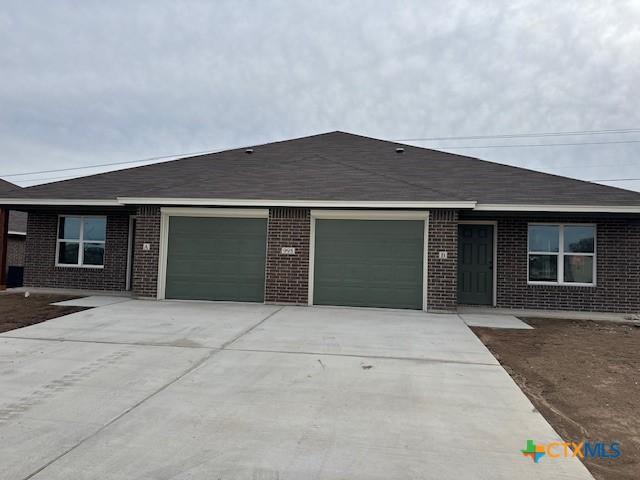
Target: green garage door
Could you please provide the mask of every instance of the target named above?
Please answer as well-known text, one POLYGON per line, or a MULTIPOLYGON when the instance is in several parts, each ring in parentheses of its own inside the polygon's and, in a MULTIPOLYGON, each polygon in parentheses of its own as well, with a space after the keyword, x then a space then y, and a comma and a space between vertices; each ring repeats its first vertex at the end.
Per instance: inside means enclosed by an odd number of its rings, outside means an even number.
POLYGON ((333 220, 317 219, 316 223, 313 304, 421 309, 423 301, 423 265, 424 221, 374 220, 333 220))
POLYGON ((166 283, 165 297, 175 299, 213 300, 259 302, 264 301, 265 267, 267 219, 227 218, 201 218, 176 216, 169 219, 166 283))

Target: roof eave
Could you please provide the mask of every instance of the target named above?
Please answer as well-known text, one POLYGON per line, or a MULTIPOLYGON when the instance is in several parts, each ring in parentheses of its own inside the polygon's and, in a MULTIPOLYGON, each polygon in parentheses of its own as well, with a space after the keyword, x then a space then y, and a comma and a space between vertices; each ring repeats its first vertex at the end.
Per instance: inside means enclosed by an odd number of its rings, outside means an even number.
POLYGON ((401 209, 467 209, 477 211, 527 212, 602 213, 625 213, 640 214, 640 205, 577 205, 557 204, 553 205, 529 204, 499 204, 479 203, 475 201, 369 201, 335 200, 306 200, 195 198, 143 197, 119 197, 115 199, 50 199, 16 198, 0 199, 0 205, 42 206, 99 207, 116 207, 137 205, 223 207, 291 207, 314 208, 360 208, 401 209))
POLYGON ((156 198, 134 197, 118 197, 118 201, 123 205, 142 205, 207 206, 259 207, 295 207, 318 208, 439 208, 462 209, 474 209, 476 201, 371 201, 337 200, 294 200, 272 199, 235 199, 213 198, 209 199, 201 198, 156 198))
POLYGON ((574 213, 640 213, 640 205, 631 205, 627 206, 621 205, 551 205, 529 204, 486 204, 478 203, 474 208, 475 211, 498 211, 521 212, 547 212, 551 213, 555 212, 574 213))
POLYGON ((38 206, 122 206, 123 204, 116 200, 98 199, 46 199, 24 198, 0 198, 0 205, 23 205, 27 206, 31 205, 38 206))

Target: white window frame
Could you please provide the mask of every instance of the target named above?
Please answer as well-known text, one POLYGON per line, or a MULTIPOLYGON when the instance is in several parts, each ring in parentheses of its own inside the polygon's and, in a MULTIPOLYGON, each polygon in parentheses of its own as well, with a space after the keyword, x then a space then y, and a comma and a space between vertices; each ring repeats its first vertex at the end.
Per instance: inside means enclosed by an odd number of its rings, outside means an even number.
POLYGON ((552 285, 561 286, 592 287, 597 286, 597 280, 596 276, 597 270, 597 225, 592 223, 560 223, 538 222, 530 222, 527 226, 527 254, 526 258, 527 266, 527 284, 532 285, 552 285), (594 253, 574 252, 564 252, 564 231, 565 227, 572 227, 575 226, 592 227, 594 230, 594 253), (593 258, 592 283, 576 282, 568 282, 564 281, 564 256, 587 256, 593 258), (530 239, 530 226, 547 226, 558 227, 559 237, 559 245, 558 252, 529 251, 530 239), (557 281, 536 281, 530 280, 529 271, 530 262, 528 258, 532 255, 555 255, 557 259, 557 270, 558 274, 557 281))
MULTIPOLYGON (((56 241, 55 264, 56 267, 84 268, 97 269, 104 269, 104 259, 102 265, 84 265, 84 244, 102 244, 104 249, 106 241, 106 226, 107 216, 102 216, 90 215, 88 216, 68 214, 70 215, 59 215, 58 218, 56 233, 56 241), (105 240, 101 241, 93 240, 84 240, 84 219, 105 219, 105 240), (80 218, 80 228, 79 239, 63 239, 59 238, 60 228, 60 223, 63 218, 80 218), (79 245, 78 262, 74 264, 60 263, 59 260, 60 243, 76 243, 79 245)), ((106 254, 106 247, 105 249, 105 256, 106 254)))

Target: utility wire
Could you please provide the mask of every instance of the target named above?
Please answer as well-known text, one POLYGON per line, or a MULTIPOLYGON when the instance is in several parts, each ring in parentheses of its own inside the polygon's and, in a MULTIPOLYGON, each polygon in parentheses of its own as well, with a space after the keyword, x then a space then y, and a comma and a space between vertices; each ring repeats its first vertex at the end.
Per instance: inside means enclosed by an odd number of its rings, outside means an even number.
POLYGON ((437 148, 446 149, 468 149, 491 148, 507 148, 530 147, 544 147, 567 146, 599 145, 610 144, 625 144, 640 143, 640 140, 628 140, 626 141, 613 141, 591 142, 562 143, 538 144, 528 144, 506 145, 490 145, 468 146, 443 146, 437 148))
POLYGON ((523 133, 486 135, 466 136, 454 136, 430 137, 391 139, 394 141, 430 141, 453 140, 497 139, 526 138, 565 136, 599 135, 608 134, 623 134, 640 132, 640 128, 629 128, 627 129, 590 130, 584 130, 560 132, 523 133))
MULTIPOLYGON (((35 182, 44 181, 55 180, 66 179, 79 178, 86 175, 84 175, 74 176, 77 174, 67 174, 67 175, 51 177, 41 178, 24 179, 20 179, 17 181, 24 182, 35 182)), ((103 172, 106 173, 108 172, 103 172)))
POLYGON ((28 172, 9 174, 0 174, 0 177, 12 177, 30 175, 47 173, 51 173, 84 169, 88 169, 106 166, 112 166, 129 164, 174 158, 199 155, 216 152, 218 150, 207 150, 203 151, 176 154, 151 157, 127 161, 106 163, 75 167, 28 172))
MULTIPOLYGON (((133 164, 185 157, 213 153, 219 150, 212 149, 200 151, 157 156, 127 161, 104 163, 75 167, 6 174, 0 174, 0 177, 15 177, 80 170, 102 167, 133 164)), ((640 132, 640 129, 633 129, 628 129, 596 130, 590 131, 558 132, 547 132, 536 134, 507 134, 490 136, 446 137, 418 138, 395 140, 396 141, 420 141, 454 139, 508 138, 532 137, 541 136, 587 135, 640 132)), ((614 144, 627 144, 640 143, 640 140, 628 140, 622 141, 583 142, 567 143, 535 144, 501 145, 453 146, 444 146, 439 148, 456 150, 463 149, 508 148, 548 147, 567 146, 597 145, 614 144)), ((26 181, 37 180, 32 179, 26 181)))
POLYGON ((588 181, 601 182, 610 182, 629 181, 640 181, 640 178, 617 178, 615 179, 596 179, 590 180, 588 181))

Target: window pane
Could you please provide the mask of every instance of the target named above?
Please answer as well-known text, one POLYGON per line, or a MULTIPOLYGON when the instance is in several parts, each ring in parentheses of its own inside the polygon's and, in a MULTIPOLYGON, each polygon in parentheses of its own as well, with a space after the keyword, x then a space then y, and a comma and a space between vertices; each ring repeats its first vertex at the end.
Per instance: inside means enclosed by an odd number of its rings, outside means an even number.
POLYGON ((97 241, 105 241, 106 223, 106 218, 84 218, 84 229, 83 236, 84 241, 90 240, 97 241))
POLYGON ((593 257, 589 256, 580 256, 566 255, 564 258, 564 282, 583 283, 593 283, 593 257))
POLYGON ((85 243, 83 253, 83 265, 104 265, 104 244, 85 243))
POLYGON ((529 252, 559 252, 559 226, 543 225, 529 225, 529 252))
POLYGON ((59 229, 58 238, 60 239, 75 240, 79 240, 80 234, 80 217, 60 217, 59 229))
POLYGON ((65 242, 60 242, 59 246, 59 250, 58 263, 63 264, 78 264, 79 247, 79 243, 65 242))
POLYGON ((557 268, 558 268, 556 255, 529 255, 529 281, 547 281, 556 282, 558 281, 557 268))
POLYGON ((589 253, 594 253, 595 228, 591 226, 565 226, 564 233, 564 252, 589 253))

